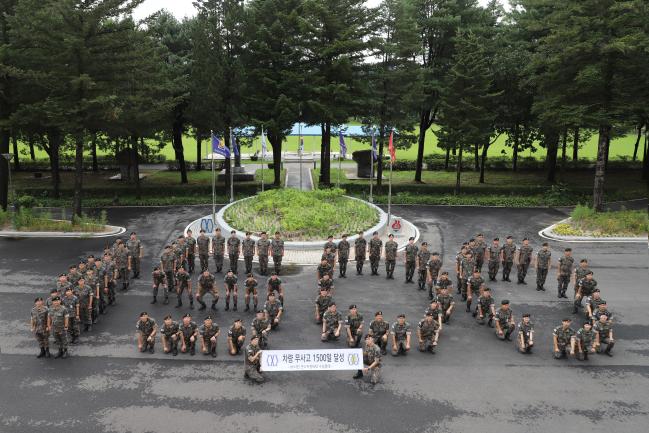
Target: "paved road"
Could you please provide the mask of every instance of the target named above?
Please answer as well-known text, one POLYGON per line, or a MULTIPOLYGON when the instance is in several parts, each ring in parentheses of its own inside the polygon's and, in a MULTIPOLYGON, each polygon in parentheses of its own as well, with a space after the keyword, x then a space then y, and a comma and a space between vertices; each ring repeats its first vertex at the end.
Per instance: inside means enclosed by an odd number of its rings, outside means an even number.
MULTIPOLYGON (((158 319, 175 308, 149 304, 150 281, 147 274, 81 342, 68 361, 35 359, 35 345, 26 326, 33 297, 46 293, 56 275, 81 256, 99 251, 107 240, 0 240, 0 432, 7 432, 203 432, 213 430, 224 432, 504 432, 591 431, 645 432, 649 416, 649 303, 647 299, 648 256, 646 245, 582 244, 574 246, 576 258, 588 257, 605 298, 618 319, 616 330, 618 341, 613 358, 597 356, 585 364, 572 360, 554 361, 550 353, 551 329, 571 310, 568 302, 559 302, 552 290, 541 294, 532 287, 500 282, 492 285, 497 299, 510 298, 517 319, 523 311, 532 312, 537 331, 535 353, 526 357, 517 353, 512 343, 499 342, 490 330, 479 326, 461 309, 443 332, 438 353, 431 355, 412 353, 406 357, 384 359, 383 382, 375 387, 352 380, 349 372, 274 373, 263 386, 252 386, 242 379, 242 358, 231 358, 220 346, 217 361, 198 356, 139 355, 133 345, 134 326, 139 311, 148 310, 158 319)), ((395 212, 416 224, 426 240, 442 253, 447 270, 460 243, 480 230, 488 236, 530 237, 535 247, 541 243, 537 231, 564 216, 560 211, 550 210, 455 207, 395 207, 395 212)), ((374 311, 381 309, 389 319, 404 311, 414 327, 426 305, 425 295, 403 282, 403 266, 399 265, 393 282, 380 277, 351 277, 337 281, 336 299, 341 307, 357 302, 368 323, 374 311)), ((311 322, 315 269, 310 267, 286 269, 287 313, 281 328, 270 340, 272 348, 321 348, 317 326, 311 322)), ((209 206, 183 209, 153 208, 109 209, 109 221, 137 231, 145 243, 145 269, 149 270, 165 244, 179 234, 187 222, 210 212, 209 206)), ((218 311, 218 323, 224 327, 239 315, 249 324, 251 314, 218 311)), ((551 243, 555 259, 566 244, 551 243)))

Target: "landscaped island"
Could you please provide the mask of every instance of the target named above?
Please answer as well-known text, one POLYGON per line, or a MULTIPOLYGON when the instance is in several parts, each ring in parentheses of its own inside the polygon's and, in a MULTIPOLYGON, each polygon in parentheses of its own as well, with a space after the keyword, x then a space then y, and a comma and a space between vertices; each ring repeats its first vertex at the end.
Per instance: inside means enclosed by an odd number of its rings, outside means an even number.
POLYGON ((74 217, 72 221, 66 220, 52 219, 52 215, 48 212, 43 212, 39 214, 35 214, 31 209, 25 208, 18 210, 15 214, 11 211, 4 212, 0 210, 0 231, 37 232, 87 233, 102 233, 110 230, 106 225, 106 215, 104 211, 98 219, 89 217, 85 215, 81 217, 74 217))
POLYGON ((629 237, 646 236, 649 228, 649 220, 647 211, 643 210, 630 210, 612 211, 597 213, 591 208, 579 205, 572 211, 570 219, 555 226, 553 232, 560 235, 567 236, 612 237, 629 237))

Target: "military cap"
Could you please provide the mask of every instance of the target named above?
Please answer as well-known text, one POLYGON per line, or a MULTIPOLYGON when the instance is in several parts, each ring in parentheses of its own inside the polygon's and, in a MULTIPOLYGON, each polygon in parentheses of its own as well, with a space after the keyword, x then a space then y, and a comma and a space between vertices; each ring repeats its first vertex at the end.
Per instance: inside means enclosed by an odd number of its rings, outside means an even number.
POLYGON ((406 317, 404 313, 399 314, 397 317, 400 318, 404 318, 406 317))
POLYGON ((183 315, 183 318, 187 317, 191 318, 192 317, 190 313, 187 313, 183 315))
POLYGON ((505 299, 501 301, 501 305, 507 305, 511 302, 509 300, 505 299))
POLYGON ((356 304, 351 304, 349 307, 350 310, 356 308, 357 308, 356 304))
POLYGON ((140 313, 140 317, 142 317, 146 315, 147 315, 149 314, 145 311, 144 311, 140 313))

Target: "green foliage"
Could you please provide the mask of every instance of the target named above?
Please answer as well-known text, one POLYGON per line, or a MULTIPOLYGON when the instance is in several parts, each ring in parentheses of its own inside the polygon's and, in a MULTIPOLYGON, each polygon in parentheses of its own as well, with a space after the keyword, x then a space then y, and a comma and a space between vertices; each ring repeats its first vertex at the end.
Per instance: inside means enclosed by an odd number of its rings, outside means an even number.
POLYGON ((29 209, 34 207, 36 203, 36 199, 33 196, 29 195, 20 195, 16 200, 16 205, 20 208, 27 208, 29 209))
POLYGON ((590 207, 582 205, 577 205, 571 213, 571 218, 569 224, 573 231, 593 236, 641 236, 646 235, 649 230, 649 220, 647 211, 628 210, 597 212, 590 207))
POLYGON ((106 214, 104 210, 99 218, 94 218, 84 214, 80 216, 74 216, 73 221, 65 220, 53 220, 51 212, 36 212, 29 208, 20 208, 14 215, 13 212, 0 212, 0 228, 11 229, 11 220, 13 216, 14 229, 18 231, 35 232, 83 232, 92 233, 105 231, 106 219, 106 214))
POLYGON ((269 232, 280 231, 288 240, 311 240, 322 239, 332 235, 337 238, 346 233, 353 233, 370 228, 378 222, 377 211, 366 204, 343 196, 343 191, 339 189, 316 190, 307 192, 289 189, 266 191, 253 198, 231 206, 225 213, 225 220, 231 225, 239 230, 256 232, 265 231, 269 232))

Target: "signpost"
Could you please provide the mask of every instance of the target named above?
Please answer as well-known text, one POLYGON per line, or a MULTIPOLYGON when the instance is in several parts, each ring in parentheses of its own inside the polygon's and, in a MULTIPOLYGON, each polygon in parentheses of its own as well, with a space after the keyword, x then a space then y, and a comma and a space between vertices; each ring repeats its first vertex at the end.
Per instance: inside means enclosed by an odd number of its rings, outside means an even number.
POLYGON ((261 357, 261 370, 266 372, 271 371, 343 370, 358 370, 363 368, 363 360, 362 349, 325 349, 303 350, 263 350, 261 357))

